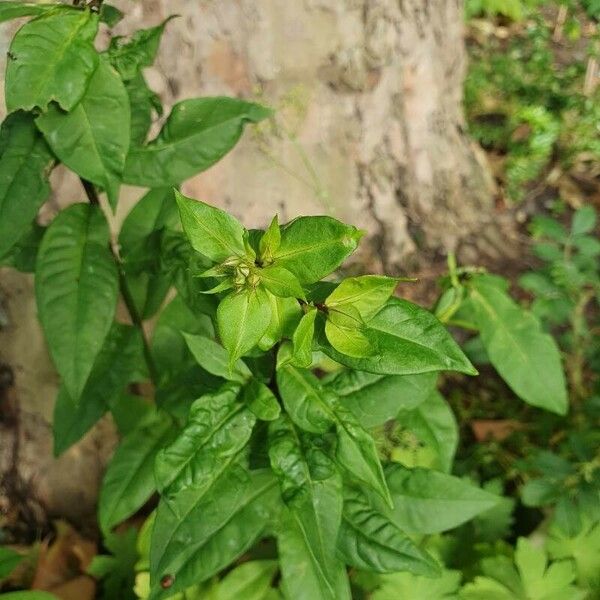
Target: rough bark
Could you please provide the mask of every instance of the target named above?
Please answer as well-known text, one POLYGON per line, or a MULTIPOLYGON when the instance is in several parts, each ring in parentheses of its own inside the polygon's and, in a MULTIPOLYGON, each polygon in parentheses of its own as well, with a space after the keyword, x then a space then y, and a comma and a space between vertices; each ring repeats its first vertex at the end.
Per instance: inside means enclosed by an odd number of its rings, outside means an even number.
MULTIPOLYGON (((278 109, 275 123, 249 132, 236 149, 215 167, 184 184, 186 193, 228 208, 250 226, 264 226, 276 211, 283 222, 299 214, 329 213, 366 229, 368 236, 357 259, 365 269, 412 272, 417 266, 416 257, 465 247, 465 256, 472 260, 473 248, 494 254, 499 243, 492 202, 492 182, 474 145, 466 135, 461 105, 462 85, 466 60, 463 41, 462 4, 457 0, 247 0, 145 0, 141 2, 116 1, 128 15, 114 31, 123 35, 138 27, 155 25, 172 13, 181 16, 168 24, 156 66, 146 71, 150 83, 168 108, 178 99, 201 95, 232 95, 258 99, 278 109)), ((9 395, 12 415, 20 427, 3 426, 0 450, 4 486, 18 483, 50 515, 61 514, 78 521, 91 512, 105 461, 115 441, 109 424, 103 423, 58 462, 51 458, 50 425, 56 382, 36 320, 31 278, 3 272, 1 290, 9 325, 0 328, 0 360, 15 374, 9 395)), ((49 210, 82 194, 74 179, 59 171, 52 176, 57 188, 49 210)), ((139 192, 130 189, 118 212, 120 219, 139 192)), ((10 30, 4 30, 0 42, 6 47, 10 30)))

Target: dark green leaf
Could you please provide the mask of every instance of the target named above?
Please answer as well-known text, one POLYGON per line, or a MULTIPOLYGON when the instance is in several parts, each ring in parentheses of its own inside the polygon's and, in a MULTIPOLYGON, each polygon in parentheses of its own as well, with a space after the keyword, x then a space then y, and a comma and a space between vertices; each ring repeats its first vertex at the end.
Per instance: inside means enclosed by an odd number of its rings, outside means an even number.
POLYGON ((338 395, 342 404, 352 412, 364 428, 369 428, 381 425, 388 420, 396 417, 401 410, 412 410, 425 401, 435 388, 437 377, 436 373, 427 373, 415 375, 382 375, 350 370, 344 370, 327 382, 326 387, 338 395))
POLYGON ((275 265, 283 267, 295 275, 302 284, 314 283, 331 273, 355 250, 362 233, 357 228, 346 225, 330 217, 324 216, 315 217, 300 217, 292 221, 281 228, 281 242, 273 257, 275 265))
POLYGON ((337 547, 347 564, 360 569, 382 573, 391 573, 397 571, 409 571, 413 573, 433 577, 438 576, 440 569, 436 562, 427 554, 419 549, 406 534, 395 525, 387 516, 371 506, 367 499, 357 491, 351 491, 345 497, 340 531, 338 537, 337 547))
POLYGON ((562 415, 566 413, 568 405, 566 386, 559 350, 553 338, 542 331, 539 321, 532 313, 521 308, 506 294, 494 287, 475 280, 471 289, 470 294, 475 310, 475 318, 481 334, 481 338, 491 362, 514 392, 528 403, 562 415))
POLYGON ((63 4, 53 3, 43 4, 31 2, 15 1, 3 0, 0 4, 0 22, 4 22, 10 20, 23 17, 32 16, 38 16, 50 11, 58 9, 62 10, 66 9, 68 10, 72 8, 63 4))
POLYGON ((16 567, 21 563, 24 558, 24 556, 14 551, 9 548, 0 546, 0 580, 1 580, 9 576, 16 567))
POLYGON ((405 300, 394 298, 366 324, 362 331, 375 350, 372 356, 361 358, 353 358, 337 351, 328 344, 321 333, 319 340, 323 352, 338 362, 354 369, 373 373, 403 375, 445 370, 454 370, 470 374, 477 373, 459 347, 442 325, 431 313, 405 300))
POLYGON ((154 111, 162 115, 162 108, 158 96, 150 90, 143 75, 140 72, 135 78, 124 83, 128 95, 130 107, 131 119, 130 137, 131 145, 142 145, 146 140, 150 128, 152 124, 152 115, 154 111))
POLYGON ((37 256, 46 228, 34 223, 27 233, 15 244, 7 254, 0 258, 0 265, 11 267, 23 273, 34 273, 37 260, 37 256))
POLYGON ((278 493, 275 480, 269 470, 247 472, 236 465, 228 468, 212 487, 196 497, 196 501, 190 504, 185 498, 185 508, 181 511, 176 499, 174 503, 160 502, 153 531, 150 561, 151 580, 153 589, 149 600, 162 600, 194 583, 208 579, 227 566, 248 549, 264 531, 267 526, 276 516, 278 493), (164 576, 173 576, 173 585, 167 589, 162 589, 159 583, 164 576))
POLYGON ((132 515, 145 504, 155 490, 154 471, 154 461, 159 451, 172 441, 175 433, 171 419, 163 414, 156 414, 124 437, 117 449, 104 476, 99 499, 99 523, 104 532, 110 531, 113 527, 132 515))
POLYGON ((104 23, 110 27, 113 27, 119 23, 124 17, 124 13, 115 7, 106 3, 103 3, 100 9, 100 20, 104 23))
POLYGON ((278 418, 281 412, 281 408, 273 392, 263 383, 256 379, 252 379, 244 386, 243 393, 243 399, 253 414, 259 419, 265 421, 272 421, 278 418))
POLYGON ((68 114, 55 105, 50 106, 47 112, 39 116, 36 121, 51 148, 61 161, 81 177, 106 189, 111 206, 115 209, 118 199, 118 190, 130 141, 130 111, 128 94, 117 73, 103 56, 99 63, 80 102, 68 114))
POLYGON ((148 418, 154 409, 149 399, 140 396, 124 392, 120 394, 110 398, 108 402, 109 408, 118 430, 121 435, 125 436, 138 427, 143 420, 148 418))
POLYGON ((145 146, 132 148, 128 157, 125 172, 125 181, 130 184, 148 187, 158 187, 177 184, 206 169, 223 157, 235 144, 241 135, 246 122, 256 123, 270 115, 270 111, 259 105, 225 97, 186 100, 174 105, 165 125, 157 138, 145 146))
POLYGON ((93 45, 98 26, 98 16, 87 10, 60 10, 47 13, 23 25, 14 37, 9 50, 5 84, 7 110, 11 112, 20 109, 29 111, 36 107, 45 110, 51 102, 55 101, 66 111, 72 110, 82 99, 98 63, 98 55, 93 45))
POLYGON ((130 382, 141 381, 146 377, 142 339, 140 333, 136 328, 118 324, 114 324, 96 360, 90 377, 78 401, 72 400, 64 386, 59 389, 54 410, 53 426, 54 436, 54 454, 58 456, 83 436, 89 429, 108 410, 108 405, 116 399, 125 385, 130 382))
POLYGON ((0 132, 0 257, 4 256, 27 233, 41 206, 51 192, 48 182, 48 176, 54 160, 48 147, 36 128, 32 116, 18 111, 6 119, 2 124, 0 132))
POLYGON ((98 206, 76 204, 62 211, 51 224, 46 232, 39 250, 36 271, 36 296, 39 315, 53 360, 71 398, 77 401, 81 394, 113 321, 118 293, 118 278, 117 269, 108 247, 109 232, 107 222, 98 206))

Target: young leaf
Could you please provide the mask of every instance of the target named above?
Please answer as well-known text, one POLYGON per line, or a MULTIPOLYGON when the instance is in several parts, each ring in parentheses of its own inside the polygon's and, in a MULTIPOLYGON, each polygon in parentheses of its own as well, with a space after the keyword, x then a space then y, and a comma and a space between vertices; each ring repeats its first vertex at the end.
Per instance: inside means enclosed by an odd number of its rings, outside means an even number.
POLYGON ((277 215, 275 215, 267 229, 261 237, 259 243, 259 257, 263 264, 269 265, 273 260, 273 256, 280 246, 281 240, 281 233, 277 215))
POLYGON ((312 363, 312 347, 313 343, 315 319, 318 311, 314 308, 309 310, 303 316, 294 332, 292 340, 293 344, 293 351, 292 356, 294 364, 302 368, 308 368, 312 363))
POLYGON ((271 587, 271 583, 278 569, 277 561, 269 560, 253 560, 242 564, 231 571, 220 581, 217 592, 218 600, 270 600, 269 591, 274 591, 271 587))
POLYGON ((385 304, 393 293, 397 285, 397 279, 389 277, 373 275, 368 275, 344 279, 328 297, 325 302, 327 308, 337 308, 342 309, 349 305, 356 309, 364 321, 371 319, 385 304))
POLYGON ((335 473, 324 479, 315 477, 318 473, 305 455, 293 425, 283 418, 269 426, 269 455, 272 467, 280 482, 283 498, 289 508, 283 512, 277 533, 278 544, 284 588, 290 598, 307 599, 325 599, 336 600, 349 597, 347 578, 343 565, 336 557, 335 546, 341 520, 342 498, 340 479, 335 473))
POLYGON ((238 292, 232 293, 225 297, 220 303, 217 310, 217 320, 219 335, 224 346, 228 350, 231 364, 234 364, 236 360, 254 347, 263 336, 269 325, 271 314, 270 304, 265 292, 259 288, 253 290, 243 289, 238 292))
POLYGON ((256 123, 271 115, 271 111, 259 105, 232 98, 217 97, 186 100, 175 105, 158 137, 147 145, 131 148, 126 164, 124 182, 145 187, 160 187, 170 185, 177 185, 199 172, 205 170, 220 159, 237 143, 247 122, 256 123))
POLYGON ((388 512, 389 516, 399 528, 410 534, 434 534, 451 529, 471 519, 475 516, 495 506, 499 502, 499 497, 482 490, 463 480, 440 472, 420 468, 408 469, 399 465, 390 465, 385 471, 387 482, 394 504, 394 509, 388 512))
MULTIPOLYGON (((382 585, 371 595, 371 600, 397 600, 406 598, 412 600, 459 600, 458 592, 462 573, 455 571, 443 570, 441 577, 433 578, 405 572, 381 576, 379 580, 382 585)), ((485 600, 492 600, 491 596, 485 600)))
POLYGON ((59 455, 80 439, 107 410, 109 405, 119 396, 126 383, 143 381, 147 376, 144 360, 143 342, 139 331, 134 327, 114 323, 95 363, 89 378, 78 401, 73 400, 63 384, 59 390, 54 409, 53 426, 55 456, 59 455))
POLYGON ((325 324, 325 334, 330 344, 336 351, 348 356, 355 358, 363 358, 371 356, 377 352, 377 349, 365 335, 362 330, 362 325, 356 325, 348 326, 339 324, 333 317, 341 313, 330 313, 325 324))
POLYGON ((120 75, 123 81, 128 81, 135 78, 140 71, 145 67, 150 67, 154 63, 164 29, 166 25, 173 17, 169 17, 159 25, 151 28, 136 31, 128 42, 123 42, 123 37, 117 36, 112 38, 108 50, 109 59, 112 65, 120 75))
POLYGON ((81 177, 106 189, 111 206, 115 209, 118 199, 118 190, 130 142, 130 109, 127 91, 118 75, 105 58, 101 57, 97 67, 80 102, 67 113, 54 105, 36 119, 37 126, 43 133, 49 145, 61 161, 81 177))
POLYGON ((184 231, 192 246, 196 251, 215 262, 221 262, 232 257, 245 257, 244 235, 245 229, 235 218, 224 211, 200 201, 194 200, 183 195, 175 189, 175 194, 184 231))
POLYGON ((253 378, 243 387, 243 400, 247 405, 253 414, 259 419, 265 421, 272 421, 277 419, 281 412, 281 408, 273 392, 263 383, 253 378))
POLYGON ((416 574, 434 577, 439 575, 440 569, 437 563, 427 554, 419 549, 388 517, 371 506, 367 499, 359 491, 351 490, 345 495, 341 526, 338 537, 337 546, 346 563, 359 569, 381 573, 392 573, 396 571, 409 571, 416 574))
POLYGON ((52 358, 70 396, 77 401, 81 394, 112 323, 118 295, 118 278, 117 269, 108 247, 108 225, 99 207, 81 204, 75 204, 59 213, 46 232, 39 251, 35 278, 37 306, 52 358))
POLYGON ((11 112, 21 109, 29 111, 36 107, 44 111, 52 101, 57 102, 63 110, 70 111, 81 101, 98 63, 98 55, 93 45, 98 26, 98 16, 88 10, 57 10, 40 16, 22 26, 13 39, 9 50, 5 84, 7 110, 11 112))
POLYGON ((32 16, 38 16, 50 11, 58 9, 62 10, 72 8, 67 5, 55 3, 41 4, 30 2, 5 0, 0 3, 0 22, 4 22, 10 20, 23 17, 32 16))
POLYGON ((416 409, 435 389, 437 378, 436 373, 429 373, 402 376, 392 375, 387 376, 351 370, 344 370, 328 381, 325 387, 338 395, 342 404, 352 412, 362 426, 366 428, 376 427, 397 416, 400 411, 416 409))
POLYGON ((208 579, 230 564, 251 547, 276 515, 278 503, 278 492, 275 479, 269 470, 245 471, 238 465, 228 467, 214 485, 195 496, 195 502, 189 503, 185 498, 185 506, 179 507, 177 498, 169 504, 160 501, 152 534, 150 565, 152 592, 148 600, 163 600, 197 582, 208 579), (168 589, 163 589, 160 583, 166 576, 174 582, 168 589))
POLYGON ((266 293, 271 309, 271 316, 269 324, 265 332, 258 345, 261 350, 268 350, 281 340, 285 338, 291 339, 296 328, 302 316, 302 311, 299 304, 295 298, 280 298, 268 292, 266 293))
POLYGON ((163 414, 156 414, 124 437, 117 449, 104 476, 99 499, 99 523, 105 533, 133 514, 145 504, 155 490, 154 471, 154 461, 157 453, 173 439, 175 432, 171 419, 163 414))
POLYGON ((0 546, 0 580, 4 579, 9 576, 14 569, 21 563, 24 558, 24 556, 14 551, 9 548, 0 546))
POLYGON ((324 216, 315 217, 300 217, 292 221, 281 228, 281 242, 273 257, 273 264, 285 268, 296 276, 300 283, 307 284, 316 282, 332 272, 355 250, 362 235, 361 231, 354 227, 346 225, 330 217, 324 216))
POLYGON ((59 600, 58 597, 53 594, 43 591, 20 591, 4 593, 2 595, 2 600, 59 600))
POLYGON ((31 115, 22 112, 18 112, 8 116, 0 130, 0 257, 4 256, 27 233, 41 206, 50 194, 48 176, 54 160, 49 148, 37 130, 31 115))
POLYGON ((437 391, 433 391, 427 399, 412 411, 401 411, 398 416, 398 421, 402 426, 416 434, 419 440, 434 450, 437 457, 435 467, 444 472, 450 473, 458 443, 458 426, 452 410, 446 401, 437 391))
POLYGON ((246 405, 239 401, 240 385, 225 384, 218 392, 207 394, 195 401, 191 407, 186 426, 174 442, 158 454, 155 466, 155 475, 158 488, 161 493, 168 493, 169 502, 174 496, 177 503, 177 492, 190 488, 208 488, 238 456, 239 452, 248 444, 256 419, 246 405))
POLYGON ((405 300, 392 298, 368 323, 361 331, 375 350, 372 356, 354 358, 337 351, 327 343, 322 332, 317 338, 323 352, 338 362, 353 369, 382 374, 404 375, 444 370, 454 370, 470 374, 477 374, 475 370, 459 347, 442 325, 431 313, 405 300))
POLYGON ((150 90, 142 73, 138 73, 135 78, 125 82, 125 86, 129 100, 131 117, 130 118, 130 141, 132 146, 138 146, 144 144, 151 126, 153 112, 162 115, 162 108, 160 100, 156 94, 150 90))
POLYGON ((511 298, 496 287, 474 280, 470 291, 470 295, 475 311, 475 318, 481 334, 481 338, 491 362, 514 392, 529 404, 563 415, 567 412, 568 402, 565 380, 558 348, 552 337, 542 331, 539 321, 533 314, 517 305, 511 298))
POLYGON ((261 282, 267 290, 276 296, 283 297, 288 297, 304 299, 305 293, 297 278, 289 271, 282 267, 273 265, 260 269, 259 273, 258 271, 261 282))

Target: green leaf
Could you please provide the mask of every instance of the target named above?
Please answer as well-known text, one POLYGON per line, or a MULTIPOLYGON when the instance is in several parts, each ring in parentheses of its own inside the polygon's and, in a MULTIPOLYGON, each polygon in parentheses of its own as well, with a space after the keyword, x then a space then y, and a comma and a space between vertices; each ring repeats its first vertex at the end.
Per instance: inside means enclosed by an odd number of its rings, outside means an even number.
POLYGON ((189 198, 174 190, 184 231, 192 246, 195 250, 215 262, 221 262, 232 257, 245 257, 244 235, 245 229, 235 218, 224 211, 200 201, 189 198))
POLYGON ((243 400, 247 405, 253 414, 259 419, 265 421, 272 421, 277 419, 281 412, 281 408, 273 392, 263 383, 253 378, 243 387, 243 400))
POLYGON ((315 309, 309 309, 303 316, 300 321, 294 332, 292 340, 293 344, 293 349, 292 358, 295 365, 304 368, 308 368, 312 363, 312 349, 316 316, 318 311, 315 309))
POLYGON ((76 401, 71 398, 64 385, 60 387, 55 404, 53 421, 54 443, 54 455, 58 456, 81 438, 90 428, 108 409, 109 404, 117 398, 127 383, 141 381, 146 378, 142 338, 140 332, 134 327, 118 324, 114 324, 102 348, 80 398, 76 401))
POLYGON ((571 226, 571 234, 575 236, 593 232, 596 225, 597 215, 593 206, 589 205, 584 205, 575 212, 571 226))
POLYGON ((84 179, 102 187, 106 190, 111 206, 115 209, 118 199, 118 190, 130 141, 130 110, 127 92, 119 76, 104 57, 102 57, 80 102, 67 113, 54 105, 36 119, 36 124, 43 133, 52 150, 63 163, 84 179))
POLYGON ((389 277, 374 275, 367 275, 345 279, 340 283, 325 301, 327 308, 342 309, 349 305, 356 309, 364 321, 368 321, 382 308, 392 295, 398 283, 397 279, 389 277))
POLYGON ((100 21, 108 25, 108 27, 113 27, 119 23, 124 17, 124 13, 115 7, 106 3, 102 3, 100 10, 100 21))
POLYGON ((247 122, 256 123, 271 115, 271 111, 259 105, 232 98, 220 97, 185 100, 175 105, 158 137, 145 146, 132 148, 127 159, 124 182, 145 187, 159 187, 178 184, 201 171, 205 170, 224 156, 238 141, 247 122))
MULTIPOLYGON (((416 575, 407 572, 381 576, 382 586, 371 596, 372 600, 398 600, 402 598, 413 600, 459 600, 458 591, 461 578, 461 572, 444 570, 439 578, 433 578, 416 575)), ((491 596, 485 600, 495 600, 491 596)))
POLYGON ((302 316, 302 311, 299 304, 295 298, 281 298, 267 292, 267 296, 271 309, 271 316, 269 324, 265 332, 258 345, 261 350, 268 350, 284 338, 291 339, 296 328, 302 316))
POLYGON ((227 469, 214 485, 196 498, 196 502, 190 505, 186 499, 185 510, 180 510, 175 499, 175 504, 162 501, 159 506, 153 531, 150 561, 153 590, 149 600, 162 600, 194 583, 208 579, 230 564, 251 547, 276 515, 278 492, 275 479, 269 470, 246 472, 236 465, 227 469), (162 589, 159 583, 164 576, 173 577, 173 585, 167 589, 162 589))
POLYGON ((491 362, 505 381, 517 395, 530 404, 562 415, 566 414, 568 403, 565 380, 558 348, 552 337, 542 331, 539 321, 532 313, 521 308, 506 294, 497 288, 474 280, 470 292, 475 312, 476 323, 481 333, 481 338, 491 362))
POLYGON ((324 216, 315 217, 300 217, 295 219, 281 228, 281 243, 273 256, 274 264, 285 268, 296 276, 300 283, 304 284, 315 283, 338 268, 345 259, 355 250, 362 235, 361 231, 354 227, 346 225, 330 217, 324 216))
POLYGON ((143 75, 140 72, 136 77, 129 81, 125 82, 125 87, 128 95, 130 107, 130 141, 132 146, 138 146, 145 142, 152 123, 152 116, 154 112, 162 115, 162 108, 160 100, 156 94, 150 90, 143 75))
POLYGON ((31 227, 19 241, 13 246, 9 252, 0 258, 0 265, 10 267, 24 273, 34 273, 37 260, 37 256, 41 242, 45 233, 46 228, 34 223, 31 227))
POLYGON ((332 317, 341 314, 332 312, 326 321, 325 326, 325 334, 328 341, 335 350, 345 355, 356 358, 363 358, 371 356, 377 352, 377 350, 363 332, 363 325, 357 325, 347 326, 338 324, 332 317))
POLYGON ((32 2, 12 1, 5 0, 0 3, 0 22, 3 22, 18 18, 30 16, 38 16, 53 10, 59 9, 62 10, 67 9, 68 11, 71 7, 61 4, 41 4, 32 2))
POLYGON ((262 263, 267 265, 271 263, 273 260, 274 253, 278 250, 281 242, 281 233, 278 221, 278 216, 275 215, 267 229, 261 237, 259 243, 259 258, 262 263))
POLYGON ((108 56, 113 67, 117 70, 123 81, 128 81, 135 78, 144 67, 150 67, 154 63, 164 29, 166 25, 173 17, 169 17, 159 25, 151 28, 136 31, 128 42, 124 42, 122 37, 118 36, 112 38, 108 50, 108 56))
POLYGON ((352 412, 364 428, 371 428, 381 425, 390 419, 395 418, 401 410, 413 410, 428 398, 435 388, 437 377, 436 373, 427 373, 415 375, 382 375, 350 370, 344 370, 328 381, 325 387, 338 395, 342 404, 352 412))
POLYGON ((284 268, 276 265, 261 268, 258 272, 260 280, 266 289, 276 296, 283 297, 288 297, 304 299, 305 293, 297 278, 291 272, 284 268))
POLYGON ((9 548, 0 546, 0 580, 1 580, 9 576, 16 567, 21 563, 24 558, 25 557, 9 548))
POLYGON ((5 255, 27 233, 41 206, 50 194, 48 176, 54 160, 49 148, 36 128, 32 116, 20 111, 9 116, 2 124, 0 131, 0 257, 5 255))
POLYGON ((244 384, 251 376, 251 372, 242 360, 238 359, 230 369, 229 354, 221 345, 206 336, 189 334, 182 332, 189 349, 200 366, 210 373, 228 380, 244 384))
POLYGON ((39 251, 36 270, 35 287, 39 317, 45 333, 51 356, 69 394, 76 402, 81 394, 113 321, 118 293, 118 278, 117 269, 108 247, 109 234, 107 222, 98 206, 75 204, 59 213, 46 232, 39 251))
POLYGON ((383 374, 404 375, 444 370, 453 370, 470 374, 477 373, 462 351, 443 326, 431 313, 405 300, 392 298, 368 323, 361 331, 375 350, 372 356, 356 358, 338 352, 327 343, 322 332, 318 337, 319 343, 323 352, 341 364, 357 370, 383 374))
POLYGON ((277 561, 267 560, 253 560, 245 563, 237 567, 228 573, 219 584, 216 592, 218 600, 268 600, 268 592, 273 590, 271 583, 278 569, 277 561))
POLYGON ((161 493, 167 493, 170 501, 180 491, 189 488, 207 489, 236 458, 249 441, 256 419, 245 404, 239 399, 240 385, 227 383, 218 392, 204 395, 192 404, 186 426, 174 442, 157 455, 155 467, 155 475, 158 488, 161 493))
POLYGON ((416 408, 410 411, 402 411, 398 416, 398 420, 401 425, 415 434, 421 442, 432 448, 436 455, 436 463, 432 466, 448 474, 451 470, 458 443, 458 426, 452 410, 446 401, 437 391, 433 391, 429 397, 416 408))
POLYGON ((289 507, 283 512, 277 532, 278 547, 284 587, 288 597, 296 599, 324 599, 339 600, 350 597, 346 573, 343 564, 336 556, 335 546, 341 520, 342 504, 341 480, 333 471, 329 471, 330 476, 323 479, 314 463, 316 455, 305 455, 293 425, 283 418, 271 425, 269 433, 269 455, 272 467, 280 481, 283 499, 289 507))
POLYGON ((157 414, 143 423, 122 439, 105 473, 100 493, 98 515, 101 528, 105 533, 133 514, 145 504, 155 490, 154 471, 154 461, 159 451, 172 441, 175 432, 170 418, 163 414, 157 414))
POLYGON ((59 600, 56 596, 47 592, 41 591, 19 591, 15 592, 11 592, 2 594, 2 600, 59 600))
POLYGON ((172 273, 166 271, 161 262, 161 242, 164 230, 175 229, 179 223, 179 217, 172 190, 168 187, 149 191, 137 202, 124 221, 119 236, 120 253, 123 260, 123 266, 129 291, 138 312, 142 319, 147 319, 155 314, 164 300, 172 283, 172 273))
POLYGON ((258 288, 254 290, 243 289, 225 297, 220 303, 217 310, 217 320, 219 335, 224 346, 228 350, 231 364, 250 350, 259 342, 268 328, 271 317, 271 310, 268 298, 263 290, 258 288))
POLYGON ((29 111, 36 107, 45 110, 51 102, 56 101, 64 111, 71 111, 82 99, 98 63, 98 55, 93 45, 98 26, 98 16, 88 10, 59 10, 42 15, 22 26, 13 39, 9 51, 5 82, 6 102, 8 113, 21 109, 29 111))
POLYGON ((347 564, 362 570, 373 571, 379 573, 392 573, 396 571, 409 571, 413 573, 433 577, 438 576, 440 572, 438 564, 427 554, 419 549, 387 516, 371 506, 367 499, 359 491, 351 490, 345 496, 340 532, 338 536, 337 547, 347 564))
POLYGON ((408 469, 399 465, 390 465, 385 471, 387 482, 395 507, 389 512, 389 516, 399 528, 409 534, 434 534, 454 528, 496 505, 499 501, 499 497, 482 490, 459 478, 439 472, 422 468, 408 469))

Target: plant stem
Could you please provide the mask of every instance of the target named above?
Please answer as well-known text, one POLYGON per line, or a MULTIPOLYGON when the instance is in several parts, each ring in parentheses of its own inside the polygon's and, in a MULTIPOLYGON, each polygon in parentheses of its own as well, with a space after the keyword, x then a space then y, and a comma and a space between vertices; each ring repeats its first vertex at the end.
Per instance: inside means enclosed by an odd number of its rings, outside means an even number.
MULTIPOLYGON (((128 312, 131 322, 140 332, 142 338, 144 357, 152 383, 156 385, 158 381, 158 373, 144 329, 143 325, 143 321, 135 305, 134 300, 127 283, 121 260, 115 252, 114 248, 109 244, 110 250, 114 261, 117 267, 119 275, 119 284, 120 292, 128 312)), ((94 185, 90 182, 80 177, 80 179, 90 204, 99 206, 99 198, 94 185)))

